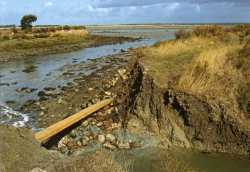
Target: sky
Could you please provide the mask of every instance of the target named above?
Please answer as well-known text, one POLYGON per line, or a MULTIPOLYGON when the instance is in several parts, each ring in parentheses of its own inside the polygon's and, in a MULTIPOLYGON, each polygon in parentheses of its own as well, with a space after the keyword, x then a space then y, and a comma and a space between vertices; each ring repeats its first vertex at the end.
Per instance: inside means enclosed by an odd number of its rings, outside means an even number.
POLYGON ((26 14, 34 14, 38 16, 38 20, 35 24, 66 24, 75 25, 98 24, 116 24, 139 23, 231 23, 235 22, 240 23, 250 22, 250 0, 0 0, 0 25, 14 24, 18 25, 21 17, 26 14))

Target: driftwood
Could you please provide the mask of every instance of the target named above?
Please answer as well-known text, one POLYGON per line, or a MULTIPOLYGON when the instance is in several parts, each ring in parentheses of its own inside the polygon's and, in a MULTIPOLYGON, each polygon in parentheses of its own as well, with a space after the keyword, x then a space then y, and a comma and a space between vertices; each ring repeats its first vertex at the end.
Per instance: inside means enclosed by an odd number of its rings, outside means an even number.
POLYGON ((87 117, 93 113, 110 104, 113 102, 113 99, 108 99, 103 101, 102 101, 85 109, 63 120, 35 134, 35 137, 38 142, 42 143, 46 141, 53 136, 57 135, 57 134, 66 129, 74 124, 87 117))

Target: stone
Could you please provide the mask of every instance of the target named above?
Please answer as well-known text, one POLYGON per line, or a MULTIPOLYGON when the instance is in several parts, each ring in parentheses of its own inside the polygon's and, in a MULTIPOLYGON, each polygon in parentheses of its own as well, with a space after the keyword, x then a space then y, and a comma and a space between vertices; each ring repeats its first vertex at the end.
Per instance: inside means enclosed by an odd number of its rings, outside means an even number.
POLYGON ((111 150, 115 150, 116 148, 117 147, 108 142, 107 141, 104 145, 103 143, 104 148, 110 149, 111 150))
POLYGON ((28 172, 47 172, 47 171, 40 168, 35 168, 30 171, 28 172))
POLYGON ((58 99, 58 104, 62 104, 63 103, 63 99, 61 98, 58 99))
POLYGON ((88 145, 88 141, 86 139, 82 139, 82 143, 81 141, 82 146, 87 146, 88 145))
POLYGON ((130 149, 130 144, 128 143, 124 143, 122 142, 118 144, 118 147, 121 149, 130 149))
POLYGON ((40 116, 44 116, 45 113, 43 111, 38 115, 40 116))
POLYGON ((88 91, 93 91, 94 89, 93 88, 89 88, 88 91))
POLYGON ((103 126, 103 122, 98 122, 97 125, 97 127, 99 127, 103 126))
POLYGON ((104 143, 106 139, 104 135, 98 135, 98 141, 103 144, 104 143))
POLYGON ((112 93, 107 91, 104 93, 108 96, 111 96, 112 94, 112 93))
POLYGON ((77 144, 78 146, 82 146, 82 142, 80 141, 78 141, 77 144))
POLYGON ((58 147, 57 145, 58 149, 62 149, 62 148, 67 146, 67 145, 70 141, 70 139, 66 136, 67 137, 63 137, 58 143, 58 147))
POLYGON ((116 137, 112 134, 107 134, 106 137, 107 141, 109 141, 113 143, 116 141, 116 137))
POLYGON ((89 123, 86 119, 86 121, 82 122, 82 126, 85 127, 86 127, 90 124, 89 123))

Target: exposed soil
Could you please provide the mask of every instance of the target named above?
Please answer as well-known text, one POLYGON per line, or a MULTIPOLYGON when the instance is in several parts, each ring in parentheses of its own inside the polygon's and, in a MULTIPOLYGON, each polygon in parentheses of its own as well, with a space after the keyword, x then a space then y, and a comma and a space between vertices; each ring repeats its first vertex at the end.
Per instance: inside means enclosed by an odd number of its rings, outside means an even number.
MULTIPOLYGON (((140 60, 131 68, 130 74, 127 81, 123 82, 126 86, 121 86, 128 89, 125 91, 127 99, 123 100, 123 105, 122 109, 129 112, 125 118, 125 123, 130 131, 141 130, 141 126, 146 126, 146 130, 148 130, 159 135, 166 143, 187 148, 193 148, 205 152, 222 152, 245 155, 249 155, 250 147, 250 132, 242 121, 241 118, 234 114, 235 113, 232 109, 227 107, 223 102, 213 101, 209 100, 204 97, 186 93, 171 87, 166 87, 164 88, 157 85, 152 77, 148 74, 140 60)), ((124 99, 123 95, 119 96, 124 99)))

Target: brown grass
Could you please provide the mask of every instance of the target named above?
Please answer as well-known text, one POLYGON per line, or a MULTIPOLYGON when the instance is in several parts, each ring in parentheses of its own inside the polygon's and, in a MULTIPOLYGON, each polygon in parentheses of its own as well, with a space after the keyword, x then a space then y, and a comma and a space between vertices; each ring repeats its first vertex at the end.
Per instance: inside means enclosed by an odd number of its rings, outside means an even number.
POLYGON ((160 43, 152 47, 141 50, 142 52, 141 62, 145 67, 147 71, 154 79, 157 84, 162 87, 170 86, 182 91, 201 97, 205 97, 209 99, 222 101, 231 108, 245 112, 245 114, 249 114, 250 110, 250 84, 250 71, 249 67, 250 63, 250 46, 248 31, 249 27, 224 28, 211 26, 207 26, 203 28, 197 28, 192 32, 196 34, 189 37, 160 43))
POLYGON ((166 86, 167 82, 165 81, 177 82, 180 76, 185 69, 187 64, 189 64, 196 55, 200 53, 205 49, 209 47, 214 47, 215 43, 213 40, 206 38, 203 39, 198 37, 196 37, 186 40, 180 40, 163 42, 153 47, 148 48, 143 50, 143 56, 142 60, 141 60, 151 74, 155 77, 157 82, 162 86, 166 86))

